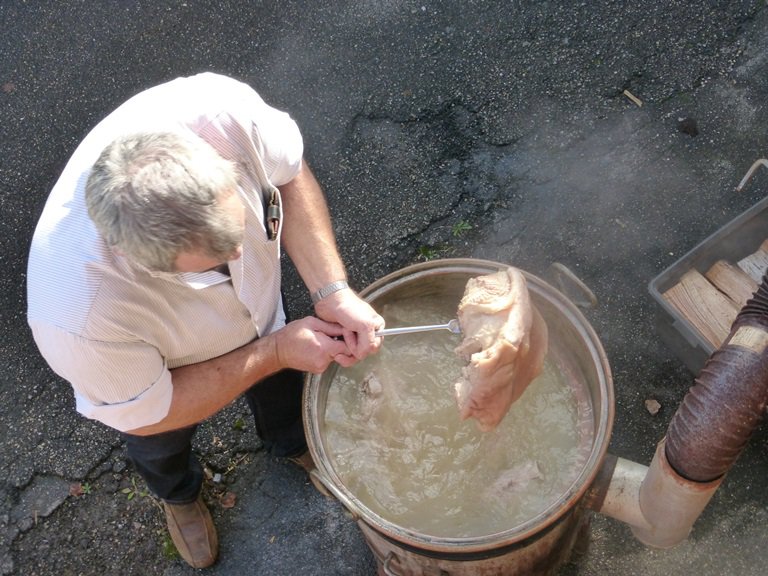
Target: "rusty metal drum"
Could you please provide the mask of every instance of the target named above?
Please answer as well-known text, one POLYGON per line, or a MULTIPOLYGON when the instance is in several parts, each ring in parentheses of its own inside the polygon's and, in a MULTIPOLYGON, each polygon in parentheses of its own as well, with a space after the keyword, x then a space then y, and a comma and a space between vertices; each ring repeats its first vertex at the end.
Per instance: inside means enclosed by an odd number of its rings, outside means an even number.
MULTIPOLYGON (((324 431, 324 417, 329 387, 336 371, 332 366, 324 374, 307 376, 303 402, 303 415, 309 448, 317 466, 314 476, 355 518, 377 562, 380 574, 407 576, 515 575, 526 576, 554 574, 569 558, 575 546, 587 529, 590 511, 584 509, 584 496, 597 475, 607 450, 614 417, 613 383, 605 352, 593 329, 575 305, 552 286, 535 276, 523 271, 533 303, 545 319, 549 330, 550 354, 556 354, 559 366, 582 385, 592 407, 594 433, 588 457, 573 481, 553 503, 536 515, 503 530, 472 537, 438 537, 395 524, 370 509, 346 486, 333 466, 324 431)), ((389 303, 416 297, 455 298, 458 302, 469 278, 498 271, 507 265, 491 261, 472 259, 443 259, 409 266, 378 280, 361 292, 361 296, 377 308, 389 303)))

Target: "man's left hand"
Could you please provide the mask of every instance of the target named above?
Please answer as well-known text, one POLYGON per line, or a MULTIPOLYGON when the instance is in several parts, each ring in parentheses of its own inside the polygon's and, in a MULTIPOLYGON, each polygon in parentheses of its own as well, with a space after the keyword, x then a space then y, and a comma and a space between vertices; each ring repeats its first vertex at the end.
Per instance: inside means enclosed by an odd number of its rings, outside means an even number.
POLYGON ((344 340, 353 357, 359 361, 371 354, 378 352, 382 342, 381 337, 375 336, 375 332, 384 327, 384 320, 368 303, 363 300, 351 289, 347 288, 334 293, 318 302, 315 306, 315 310, 318 317, 328 322, 335 322, 342 326, 344 340))

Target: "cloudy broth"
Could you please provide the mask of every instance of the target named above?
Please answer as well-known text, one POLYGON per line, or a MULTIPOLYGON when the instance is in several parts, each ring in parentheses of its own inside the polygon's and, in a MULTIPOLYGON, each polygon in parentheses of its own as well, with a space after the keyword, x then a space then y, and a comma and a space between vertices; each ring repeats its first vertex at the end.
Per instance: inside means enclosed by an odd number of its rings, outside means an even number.
MULTIPOLYGON (((333 467, 347 488, 370 510, 398 526, 436 537, 476 537, 511 529, 545 510, 559 499, 579 474, 588 457, 594 432, 591 406, 580 384, 570 382, 563 376, 553 352, 547 355, 542 374, 533 382, 493 432, 479 432, 473 419, 460 421, 453 389, 463 363, 453 352, 461 337, 443 331, 387 337, 380 353, 350 368, 339 368, 329 388, 325 412, 325 446, 333 467)), ((380 311, 390 326, 444 323, 454 316, 456 303, 424 298, 391 304, 380 311)))

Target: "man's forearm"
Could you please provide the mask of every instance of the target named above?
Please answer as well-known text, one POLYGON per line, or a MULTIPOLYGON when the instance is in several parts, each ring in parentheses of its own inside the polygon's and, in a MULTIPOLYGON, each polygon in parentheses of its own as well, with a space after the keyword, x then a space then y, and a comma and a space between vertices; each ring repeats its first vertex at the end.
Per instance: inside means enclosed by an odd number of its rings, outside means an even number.
POLYGON ((300 173, 286 185, 280 187, 284 214, 282 241, 284 247, 310 292, 315 292, 330 282, 346 279, 346 272, 339 254, 326 201, 319 184, 305 161, 300 173))
POLYGON ((172 369, 173 393, 171 405, 167 416, 157 423, 129 431, 130 434, 142 435, 156 434, 189 426, 198 423, 214 414, 232 402, 256 382, 282 369, 278 355, 274 336, 269 335, 221 356, 202 362, 172 369))

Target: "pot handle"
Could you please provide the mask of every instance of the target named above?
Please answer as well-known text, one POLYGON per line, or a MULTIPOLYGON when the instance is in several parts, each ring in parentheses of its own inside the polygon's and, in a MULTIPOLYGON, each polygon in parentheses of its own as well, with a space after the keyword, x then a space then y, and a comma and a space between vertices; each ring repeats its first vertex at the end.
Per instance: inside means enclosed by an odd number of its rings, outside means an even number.
POLYGON ((392 563, 396 558, 397 560, 397 556, 394 551, 390 551, 387 555, 383 563, 383 571, 386 576, 402 576, 392 570, 392 563))
POLYGON ((584 309, 591 309, 596 307, 598 302, 597 298, 591 289, 574 273, 566 266, 559 262, 555 262, 549 265, 548 274, 553 280, 556 287, 578 307, 584 309))

